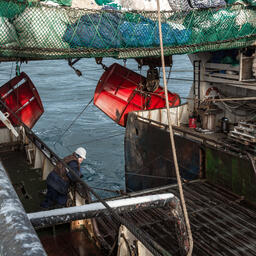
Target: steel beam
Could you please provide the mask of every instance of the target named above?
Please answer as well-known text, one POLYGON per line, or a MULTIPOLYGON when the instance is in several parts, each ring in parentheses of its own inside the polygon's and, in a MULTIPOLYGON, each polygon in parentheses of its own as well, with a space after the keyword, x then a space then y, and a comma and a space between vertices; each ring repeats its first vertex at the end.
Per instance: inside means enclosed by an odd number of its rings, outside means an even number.
MULTIPOLYGON (((182 211, 180 205, 179 199, 169 192, 165 194, 161 194, 137 197, 108 201, 106 202, 112 209, 115 213, 120 214, 127 212, 136 211, 140 211, 151 208, 155 208, 162 207, 169 208, 170 214, 175 220, 176 231, 177 237, 179 243, 180 251, 181 255, 185 255, 189 249, 189 246, 187 232, 185 225, 182 211)), ((41 228, 58 224, 68 223, 75 220, 92 218, 99 217, 105 215, 112 215, 107 208, 101 203, 93 203, 85 205, 67 208, 64 208, 46 211, 33 213, 28 214, 28 217, 35 228, 41 228)), ((165 251, 164 249, 153 241, 151 241, 155 248, 159 249, 159 251, 165 251)))
MULTIPOLYGON (((68 223, 75 220, 85 219, 99 217, 103 215, 109 215, 111 214, 107 208, 101 203, 91 203, 86 205, 71 207, 39 212, 31 213, 27 215, 32 224, 36 228, 41 228, 58 224, 68 223)), ((131 211, 138 210, 155 207, 162 207, 167 206, 170 202, 174 203, 174 195, 170 193, 166 193, 168 194, 163 194, 138 197, 107 201, 106 203, 118 214, 131 211)))

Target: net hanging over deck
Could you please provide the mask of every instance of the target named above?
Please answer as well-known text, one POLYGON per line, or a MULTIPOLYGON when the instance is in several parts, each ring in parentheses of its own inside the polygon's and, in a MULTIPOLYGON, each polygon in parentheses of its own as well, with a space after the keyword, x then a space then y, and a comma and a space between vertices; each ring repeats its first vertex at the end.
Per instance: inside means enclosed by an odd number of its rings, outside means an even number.
MULTIPOLYGON (((84 57, 103 57, 130 58, 152 56, 160 56, 157 11, 133 11, 125 10, 119 7, 105 6, 94 10, 74 8, 70 7, 70 1, 61 0, 67 5, 50 5, 44 2, 27 2, 23 0, 12 1, 8 0, 0 0, 0 60, 23 59, 54 59, 84 57)), ((256 39, 256 2, 244 4, 226 5, 222 7, 196 8, 189 6, 182 10, 177 3, 172 5, 172 10, 161 12, 161 17, 165 55, 193 53, 201 51, 211 51, 223 49, 238 48, 253 45, 256 39)))

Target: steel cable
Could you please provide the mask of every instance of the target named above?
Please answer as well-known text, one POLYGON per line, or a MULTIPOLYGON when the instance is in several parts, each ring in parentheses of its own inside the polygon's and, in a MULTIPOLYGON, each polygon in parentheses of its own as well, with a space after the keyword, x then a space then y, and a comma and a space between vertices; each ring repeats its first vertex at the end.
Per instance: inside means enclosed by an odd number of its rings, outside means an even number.
POLYGON ((177 179, 173 177, 169 176, 164 176, 148 175, 142 174, 130 172, 126 172, 126 174, 132 175, 134 176, 145 177, 152 178, 163 179, 174 180, 176 181, 177 179))
POLYGON ((124 135, 124 132, 120 133, 119 133, 104 137, 100 138, 87 141, 81 142, 74 144, 69 145, 65 146, 69 148, 70 147, 79 145, 92 143, 96 141, 101 141, 106 140, 110 138, 116 137, 122 135, 124 135))
POLYGON ((61 139, 66 133, 73 125, 77 120, 83 113, 92 102, 93 100, 93 96, 92 98, 87 104, 84 108, 76 117, 71 123, 65 130, 61 135, 57 141, 55 142, 53 146, 55 147, 56 144, 59 143, 59 142, 61 139))

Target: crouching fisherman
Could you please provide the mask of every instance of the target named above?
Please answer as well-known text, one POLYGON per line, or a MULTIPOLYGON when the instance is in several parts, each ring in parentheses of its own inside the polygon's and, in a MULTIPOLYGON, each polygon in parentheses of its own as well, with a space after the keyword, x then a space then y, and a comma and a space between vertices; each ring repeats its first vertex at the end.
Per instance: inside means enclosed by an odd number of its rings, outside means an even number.
MULTIPOLYGON (((64 167, 62 163, 57 163, 54 169, 50 173, 47 178, 47 192, 45 200, 39 205, 43 208, 58 207, 65 207, 67 202, 68 195, 70 184, 75 182, 75 177, 73 177, 71 173, 64 167)), ((86 150, 80 146, 73 154, 66 157, 63 160, 71 169, 75 171, 80 178, 82 176, 80 170, 80 165, 86 157, 86 150)))

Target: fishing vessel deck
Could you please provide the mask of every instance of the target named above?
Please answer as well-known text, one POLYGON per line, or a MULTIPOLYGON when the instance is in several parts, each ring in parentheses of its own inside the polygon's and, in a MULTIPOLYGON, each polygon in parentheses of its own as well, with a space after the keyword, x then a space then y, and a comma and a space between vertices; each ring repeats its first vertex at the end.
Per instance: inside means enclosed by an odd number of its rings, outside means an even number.
MULTIPOLYGON (((206 255, 228 255, 230 256, 243 255, 251 256, 256 255, 256 246, 255 242, 256 236, 256 207, 245 201, 243 197, 239 197, 221 187, 212 184, 204 180, 197 180, 192 182, 186 183, 183 187, 193 235, 194 245, 193 255, 203 256, 206 255)), ((174 220, 170 215, 170 209, 165 207, 157 207, 148 209, 138 209, 134 211, 123 212, 122 216, 131 223, 135 224, 152 242, 157 244, 169 253, 168 255, 180 255, 179 243, 177 239, 177 230, 175 229, 174 220)), ((170 185, 168 186, 131 193, 127 197, 132 197, 165 193, 172 193, 179 198, 178 185, 170 185)), ((118 233, 118 227, 115 221, 111 220, 111 216, 103 216, 97 220, 101 234, 107 234, 112 226, 112 233, 115 228, 118 233)), ((115 240, 113 235, 113 241, 109 240, 110 244, 115 240)))
MULTIPOLYGON (((205 180, 197 180, 184 184, 184 194, 190 218, 194 241, 194 250, 193 255, 256 255, 256 206, 246 202, 243 197, 240 197, 216 185, 211 184, 205 180)), ((45 183, 42 179, 40 170, 31 168, 27 162, 25 152, 16 147, 17 150, 1 153, 1 161, 14 185, 15 189, 27 212, 31 212, 40 210, 39 205, 40 201, 43 196, 39 192, 45 187, 45 183)), ((170 214, 169 206, 144 209, 140 208, 134 211, 125 211, 121 214, 126 220, 135 225, 149 238, 172 255, 179 255, 179 244, 175 227, 175 220, 170 214)), ((65 232, 65 228, 68 230, 70 224, 64 224, 38 230, 39 237, 48 255, 57 255, 56 252, 68 251, 70 255, 103 255, 91 242, 85 230, 77 230, 73 232, 65 232)), ((119 224, 109 215, 101 215, 96 218, 99 231, 102 236, 108 245, 109 250, 116 241, 119 230, 119 224)), ((164 187, 146 190, 139 192, 134 192, 120 198, 166 193, 172 193, 179 198, 179 194, 177 185, 169 185, 164 187)))
MULTIPOLYGON (((126 195, 109 199, 108 203, 96 196, 98 202, 91 203, 91 197, 97 195, 80 178, 76 178, 77 184, 70 189, 68 208, 41 210, 40 203, 43 199, 43 191, 46 187, 45 179, 56 163, 62 161, 26 127, 15 144, 3 145, 5 152, 0 154, 0 162, 6 171, 25 209, 24 216, 37 231, 36 239, 40 238, 47 255, 114 255, 118 249, 117 255, 185 255, 188 250, 193 250, 193 255, 222 255, 231 256, 242 255, 251 256, 256 255, 255 147, 256 133, 254 105, 250 104, 232 105, 214 107, 209 95, 224 100, 238 98, 241 103, 246 95, 254 96, 255 86, 250 81, 255 79, 255 23, 251 19, 255 13, 255 7, 239 5, 187 11, 181 12, 177 17, 175 12, 163 13, 158 17, 158 24, 155 14, 131 13, 102 10, 80 10, 76 13, 70 8, 44 6, 39 3, 29 4, 25 2, 14 6, 23 7, 12 17, 8 17, 4 22, 14 30, 13 38, 9 38, 9 33, 0 35, 0 39, 8 39, 0 50, 0 59, 4 61, 16 59, 18 61, 52 59, 67 59, 70 66, 79 74, 79 71, 72 66, 81 58, 101 57, 132 58, 189 53, 194 70, 194 80, 188 100, 188 106, 179 106, 167 120, 164 110, 159 112, 155 121, 151 112, 138 116, 131 112, 126 128, 125 143, 125 179, 127 191, 136 191, 126 195), (250 47, 243 52, 234 50, 231 70, 222 63, 230 54, 215 54, 215 50, 241 48, 250 47), (190 223, 186 219, 186 228, 183 213, 186 216, 182 193, 176 184, 166 185, 177 181, 173 166, 176 172, 180 172, 184 183, 183 187, 190 223), (162 199, 162 205, 151 199, 151 204, 135 202, 138 196, 160 197, 167 193, 173 200, 162 199), (132 35, 140 26, 145 27, 145 22, 150 24, 150 30, 145 31, 141 29, 139 34, 133 42, 128 34, 127 25, 132 35), (247 116, 254 120, 253 129, 246 127, 241 132, 242 118, 247 116), (117 199, 133 201, 133 205, 112 207, 109 203, 116 203, 117 199), (229 142, 227 136, 228 128, 224 128, 229 122, 235 130, 228 134, 234 140, 229 142), (173 36, 166 38, 167 32, 162 37, 161 28, 163 24, 173 36), (196 128, 196 121, 201 120, 199 126, 205 131, 192 130, 187 127, 196 128), (215 121, 224 119, 229 120, 219 127, 215 121), (250 70, 243 69, 248 57, 250 62, 250 70), (177 144, 170 149, 169 136, 177 144), (139 253, 140 242, 146 248, 145 252, 139 253), (44 26, 40 24, 46 17, 50 19, 44 26), (95 208, 97 203, 107 209, 95 208), (23 30, 30 36, 26 37, 19 30, 23 30), (122 253, 122 242, 127 252, 122 253), (183 211, 178 198, 182 199, 183 211), (177 26, 182 24, 183 28, 177 30, 177 26), (159 36, 155 32, 159 25, 159 36), (82 183, 82 194, 78 189, 82 183), (173 136, 171 125, 175 127, 173 136), (161 52, 158 47, 160 38, 161 52), (93 41, 88 37, 92 33, 93 41), (89 28, 90 34, 84 33, 89 28), (246 17, 241 21, 240 15, 246 17), (212 25, 205 27, 206 22, 212 25), (41 34, 48 34, 46 38, 41 34), (234 145, 238 140, 240 144, 234 145), (77 33, 81 29, 82 34, 77 33)), ((5 215, 5 228, 10 234, 10 219, 14 224, 16 220, 5 215)), ((9 241, 17 242, 15 230, 12 237, 9 241)), ((17 61, 16 74, 20 74, 20 67, 17 61)), ((5 202, 10 192, 6 193, 1 201, 5 202)), ((100 59, 95 61, 105 67, 100 59)), ((12 185, 5 187, 11 191, 12 185)), ((68 168, 65 162, 62 168, 68 168)), ((5 248, 9 247, 7 242, 5 248)))
MULTIPOLYGON (((39 168, 33 168, 28 162, 26 153, 24 149, 20 148, 20 144, 16 142, 11 144, 9 150, 0 152, 0 160, 11 181, 20 200, 24 208, 27 213, 41 211, 40 204, 44 199, 44 194, 42 193, 46 188, 46 181, 42 179, 42 170, 39 168)), ((103 253, 96 247, 94 242, 90 240, 86 230, 76 230, 70 231, 71 224, 66 224, 62 225, 58 225, 38 230, 37 233, 48 256, 63 255, 75 256, 79 255, 88 256, 92 255, 97 256, 103 253)))
MULTIPOLYGON (((194 248, 193 255, 256 255, 256 207, 248 204, 242 198, 235 195, 220 187, 211 184, 203 180, 198 180, 183 185, 183 187, 193 235, 194 243, 194 248)), ((175 249, 175 242, 176 240, 175 233, 167 233, 166 229, 160 223, 160 219, 164 219, 168 213, 162 209, 154 209, 144 213, 135 213, 140 221, 139 226, 144 230, 150 229, 158 227, 160 232, 158 237, 159 243, 163 245, 169 251, 174 255, 177 250, 177 246, 175 249), (146 221, 151 218, 150 227, 146 221), (161 239, 165 236, 164 240, 161 239)), ((179 196, 177 185, 171 185, 164 188, 152 189, 142 192, 129 194, 133 196, 158 193, 172 193, 177 196, 179 196)), ((152 235, 154 234, 152 229, 152 235)))

